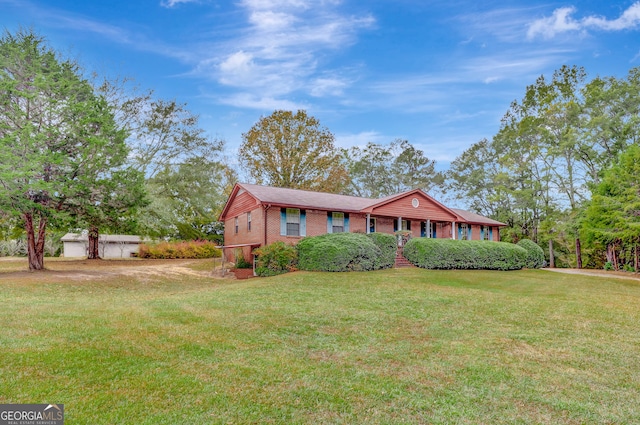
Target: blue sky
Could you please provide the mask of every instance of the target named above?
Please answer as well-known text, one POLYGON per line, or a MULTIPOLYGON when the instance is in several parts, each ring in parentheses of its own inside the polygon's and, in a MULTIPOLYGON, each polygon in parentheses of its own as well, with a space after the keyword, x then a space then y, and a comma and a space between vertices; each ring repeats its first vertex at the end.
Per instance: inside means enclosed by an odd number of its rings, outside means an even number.
POLYGON ((0 0, 0 25, 11 32, 20 26, 34 28, 60 51, 103 75, 133 77, 142 87, 154 89, 158 97, 186 102, 190 110, 200 115, 203 128, 226 141, 228 154, 234 158, 242 136, 260 117, 279 109, 305 109, 333 132, 340 147, 389 142, 397 138, 408 140, 438 162, 441 169, 478 139, 493 137, 511 101, 522 98, 526 86, 542 74, 549 75, 563 64, 584 66, 591 78, 597 75, 624 77, 631 68, 640 66, 640 1, 528 1, 312 0, 143 0, 78 1, 0 0))

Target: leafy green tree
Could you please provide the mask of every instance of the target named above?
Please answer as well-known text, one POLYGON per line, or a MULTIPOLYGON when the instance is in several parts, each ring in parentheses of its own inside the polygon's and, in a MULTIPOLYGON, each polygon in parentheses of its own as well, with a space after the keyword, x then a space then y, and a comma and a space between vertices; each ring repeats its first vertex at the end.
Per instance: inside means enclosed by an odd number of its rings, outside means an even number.
POLYGON ((327 129, 321 126, 319 121, 302 110, 296 112, 277 110, 267 117, 263 117, 247 132, 242 134, 243 140, 239 150, 239 160, 244 171, 257 183, 280 187, 340 193, 347 183, 347 171, 341 161, 340 153, 335 147, 333 134, 327 129))
POLYGON ((235 174, 230 168, 220 163, 202 158, 192 158, 174 168, 167 167, 153 178, 148 180, 147 185, 152 194, 152 203, 147 209, 148 213, 141 220, 153 237, 172 237, 185 240, 194 239, 201 239, 221 241, 223 226, 218 222, 218 218, 234 183, 236 179, 235 174))
POLYGON ((187 105, 171 101, 155 99, 152 91, 142 91, 127 79, 105 80, 96 80, 95 85, 115 106, 116 118, 130 133, 126 143, 131 147, 129 163, 146 177, 145 186, 149 199, 149 204, 140 214, 138 230, 155 238, 204 239, 215 239, 220 237, 223 225, 217 221, 219 214, 233 185, 237 179, 235 174, 224 157, 224 141, 208 136, 199 125, 199 117, 188 110, 187 105))
POLYGON ((137 229, 138 212, 148 204, 147 195, 143 175, 138 171, 124 165, 127 158, 124 156, 120 158, 121 168, 104 175, 98 175, 86 185, 78 190, 81 195, 76 202, 70 202, 67 210, 74 226, 88 229, 88 259, 99 259, 99 235, 101 231, 108 231, 116 233, 135 233, 137 229))
POLYGON ((606 247, 608 256, 613 263, 617 263, 613 255, 617 247, 633 249, 635 256, 635 269, 638 271, 637 246, 640 241, 640 146, 631 144, 620 157, 617 162, 603 174, 602 180, 594 189, 592 198, 586 210, 584 219, 582 223, 582 230, 589 242, 600 244, 606 247))
POLYGON ((109 189, 99 184, 109 180, 109 176, 120 168, 127 155, 125 131, 118 127, 108 104, 103 97, 95 95, 92 87, 82 76, 77 63, 59 58, 54 50, 47 46, 43 38, 29 31, 20 30, 14 35, 7 32, 0 40, 0 187, 0 208, 21 219, 25 227, 30 270, 44 269, 44 250, 47 225, 52 220, 59 222, 75 215, 84 219, 91 209, 99 209, 101 203, 86 195, 95 191, 106 194, 109 189))
POLYGON ((422 150, 417 149, 406 140, 396 140, 388 145, 382 145, 370 143, 364 148, 355 147, 343 151, 343 158, 349 171, 350 183, 346 191, 351 194, 364 197, 376 198, 418 188, 428 191, 443 183, 443 175, 435 171, 435 161, 427 158, 422 150))

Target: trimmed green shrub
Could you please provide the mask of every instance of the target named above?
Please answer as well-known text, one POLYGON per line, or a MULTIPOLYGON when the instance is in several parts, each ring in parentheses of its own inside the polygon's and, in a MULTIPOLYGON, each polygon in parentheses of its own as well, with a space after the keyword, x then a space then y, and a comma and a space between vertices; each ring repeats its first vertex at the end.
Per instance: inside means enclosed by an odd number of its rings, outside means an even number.
POLYGON ((527 255, 524 267, 531 269, 540 268, 544 266, 545 262, 545 258, 543 249, 531 240, 527 239, 521 239, 516 245, 523 248, 527 251, 527 255))
POLYGON ((298 266, 301 270, 316 271, 326 271, 335 272, 376 270, 382 268, 384 263, 382 250, 366 235, 361 233, 336 233, 312 237, 303 238, 297 245, 299 262, 298 266))
POLYGON ((397 248, 397 241, 395 236, 390 234, 376 232, 365 235, 370 238, 375 245, 380 249, 382 253, 381 262, 381 268, 391 268, 395 264, 395 260, 397 248))
POLYGON ((273 276, 285 273, 296 269, 297 259, 298 254, 296 248, 290 245, 287 245, 283 242, 280 241, 258 248, 253 251, 257 258, 256 270, 255 271, 258 276, 273 276))
POLYGON ((499 270, 515 270, 520 269, 524 266, 527 256, 526 250, 513 244, 504 242, 476 241, 464 241, 447 239, 413 238, 404 246, 404 256, 416 266, 428 269, 476 269, 499 270))
POLYGON ((221 256, 222 252, 219 248, 216 248, 215 242, 205 241, 180 241, 176 242, 163 242, 155 244, 140 244, 138 257, 152 259, 190 259, 217 258, 221 256))
POLYGON ((242 249, 236 249, 235 254, 235 268, 240 269, 248 269, 253 267, 252 263, 251 262, 246 260, 243 253, 242 249))

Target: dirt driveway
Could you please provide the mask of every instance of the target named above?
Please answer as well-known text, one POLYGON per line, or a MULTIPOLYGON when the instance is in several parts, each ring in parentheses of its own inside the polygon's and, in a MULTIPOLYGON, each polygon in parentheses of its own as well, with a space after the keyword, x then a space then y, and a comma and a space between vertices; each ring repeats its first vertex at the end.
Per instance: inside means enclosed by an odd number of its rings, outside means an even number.
POLYGON ((210 278, 221 277, 220 268, 220 259, 216 263, 213 259, 201 260, 144 260, 140 259, 128 260, 45 259, 45 271, 29 272, 26 258, 0 258, 0 281, 12 279, 23 281, 53 282, 62 280, 77 281, 96 280, 121 277, 130 277, 142 281, 150 280, 159 277, 206 277, 210 278))

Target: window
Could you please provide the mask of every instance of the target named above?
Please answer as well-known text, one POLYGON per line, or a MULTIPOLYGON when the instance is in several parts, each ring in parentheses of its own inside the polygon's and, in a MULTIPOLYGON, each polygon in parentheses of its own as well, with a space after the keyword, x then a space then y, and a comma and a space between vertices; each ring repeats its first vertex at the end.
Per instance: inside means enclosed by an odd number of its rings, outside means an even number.
POLYGON ((458 239, 461 240, 470 240, 471 238, 471 231, 470 226, 466 223, 460 223, 458 227, 458 239))
POLYGON ((236 235, 237 234, 239 230, 239 225, 238 218, 237 216, 234 220, 234 226, 236 235))
MULTIPOLYGON (((406 231, 410 231, 411 229, 411 221, 405 220, 401 220, 401 230, 406 231)), ((394 219, 394 231, 398 231, 398 219, 394 219)))
POLYGON ((375 233, 376 231, 376 218, 370 218, 369 223, 369 232, 371 233, 375 233))
POLYGON ((344 213, 338 212, 333 212, 332 215, 332 233, 337 233, 344 232, 344 222, 345 220, 344 213))
POLYGON ((296 209, 286 208, 286 236, 300 236, 300 210, 296 209))
POLYGON ((247 215, 247 230, 250 231, 251 231, 251 212, 248 212, 247 215))
POLYGON ((490 226, 483 226, 481 234, 481 238, 485 240, 492 240, 492 230, 490 226))

